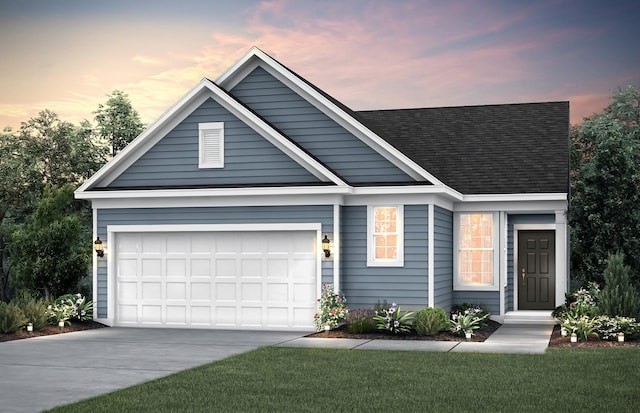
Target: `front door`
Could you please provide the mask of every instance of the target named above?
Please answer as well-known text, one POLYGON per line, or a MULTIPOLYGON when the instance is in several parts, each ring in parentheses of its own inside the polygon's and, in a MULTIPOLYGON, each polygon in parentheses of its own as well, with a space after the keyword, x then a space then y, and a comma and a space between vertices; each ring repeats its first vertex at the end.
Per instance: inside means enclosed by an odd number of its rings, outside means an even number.
POLYGON ((555 230, 520 230, 518 234, 518 272, 517 276, 518 292, 518 310, 546 310, 555 308, 555 230))

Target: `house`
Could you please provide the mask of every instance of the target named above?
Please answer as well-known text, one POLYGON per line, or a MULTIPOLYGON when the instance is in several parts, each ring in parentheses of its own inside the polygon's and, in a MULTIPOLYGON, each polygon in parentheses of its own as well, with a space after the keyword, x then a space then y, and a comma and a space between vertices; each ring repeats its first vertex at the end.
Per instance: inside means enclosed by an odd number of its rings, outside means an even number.
POLYGON ((446 308, 465 302, 486 304, 496 320, 528 310, 549 310, 563 303, 568 281, 569 103, 557 102, 354 112, 255 47, 214 82, 204 79, 76 191, 76 197, 92 201, 94 237, 103 242, 104 257, 94 257, 95 320, 114 326, 311 330, 322 283, 330 283, 346 295, 350 308, 369 308, 382 301, 396 302, 405 310, 436 306, 446 308))

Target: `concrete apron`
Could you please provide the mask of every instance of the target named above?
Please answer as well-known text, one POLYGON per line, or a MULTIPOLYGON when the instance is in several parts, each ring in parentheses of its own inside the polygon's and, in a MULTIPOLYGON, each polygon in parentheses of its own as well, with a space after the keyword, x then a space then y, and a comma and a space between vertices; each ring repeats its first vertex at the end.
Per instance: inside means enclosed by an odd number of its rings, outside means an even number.
POLYGON ((297 332, 233 331, 172 329, 107 328, 97 329, 0 343, 0 412, 37 412, 121 389, 262 347, 280 344, 299 337, 304 333, 297 332))

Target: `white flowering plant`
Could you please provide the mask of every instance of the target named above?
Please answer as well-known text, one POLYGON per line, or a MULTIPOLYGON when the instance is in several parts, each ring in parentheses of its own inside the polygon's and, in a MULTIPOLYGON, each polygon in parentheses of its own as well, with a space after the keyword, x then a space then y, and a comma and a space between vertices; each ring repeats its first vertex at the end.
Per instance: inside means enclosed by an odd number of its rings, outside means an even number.
POLYGON ((327 325, 333 329, 344 323, 348 314, 347 300, 343 294, 334 291, 333 286, 329 284, 323 284, 321 297, 317 299, 318 305, 318 310, 314 317, 315 324, 318 331, 322 330, 327 325))
POLYGON ((477 307, 471 306, 453 313, 452 313, 450 321, 451 325, 449 330, 455 335, 462 335, 466 333, 471 333, 475 330, 480 328, 485 324, 490 314, 481 308, 477 307))
POLYGON ((627 337, 631 337, 640 332, 640 323, 637 322, 635 318, 629 317, 622 317, 620 316, 612 317, 606 316, 600 316, 596 318, 597 327, 596 328, 598 334, 601 339, 608 340, 617 340, 618 334, 622 333, 627 337))
POLYGON ((375 311, 374 321, 376 322, 378 330, 383 330, 395 334, 410 332, 412 325, 412 321, 413 312, 406 312, 403 314, 400 310, 400 306, 394 303, 388 308, 384 308, 375 311))
POLYGON ((64 295, 55 300, 47 307, 49 314, 49 318, 56 323, 63 322, 68 323, 70 319, 76 319, 81 321, 93 319, 93 302, 88 300, 81 293, 64 295))

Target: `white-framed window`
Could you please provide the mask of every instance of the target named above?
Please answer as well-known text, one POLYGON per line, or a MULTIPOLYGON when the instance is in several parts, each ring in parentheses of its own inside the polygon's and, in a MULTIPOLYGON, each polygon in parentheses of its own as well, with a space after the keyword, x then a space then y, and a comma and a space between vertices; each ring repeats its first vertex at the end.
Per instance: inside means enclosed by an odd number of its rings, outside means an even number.
POLYGON ((224 122, 211 122, 209 123, 199 123, 199 168, 224 168, 224 122))
POLYGON ((395 267, 404 265, 404 230, 403 205, 386 205, 382 206, 367 206, 367 217, 368 221, 367 230, 367 266, 384 266, 395 267))
POLYGON ((454 259, 454 290, 497 290, 499 285, 499 253, 498 218, 497 213, 480 213, 467 212, 455 214, 455 249, 456 255, 454 259))

